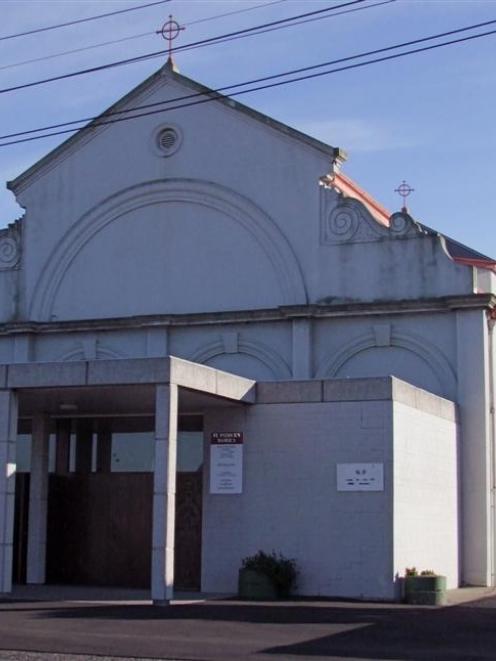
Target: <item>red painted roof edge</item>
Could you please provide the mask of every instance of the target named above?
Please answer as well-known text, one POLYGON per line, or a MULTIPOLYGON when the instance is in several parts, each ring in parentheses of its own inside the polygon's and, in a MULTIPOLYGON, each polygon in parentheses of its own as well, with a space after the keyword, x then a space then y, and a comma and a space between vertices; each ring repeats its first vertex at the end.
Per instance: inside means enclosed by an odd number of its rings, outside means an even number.
POLYGON ((453 261, 461 264, 473 266, 490 270, 496 273, 496 261, 485 260, 481 259, 472 258, 452 257, 453 261))
POLYGON ((389 220, 391 213, 364 190, 357 185, 353 180, 341 173, 337 173, 333 183, 340 191, 346 195, 357 199, 364 204, 368 210, 377 222, 387 227, 390 225, 389 220))
MULTIPOLYGON (((344 194, 350 197, 357 199, 364 204, 368 210, 377 222, 387 227, 390 227, 390 212, 351 179, 342 173, 337 173, 334 178, 333 185, 344 194)), ((468 257, 456 257, 450 254, 450 257, 454 262, 465 265, 490 270, 496 273, 496 260, 472 258, 468 257)))

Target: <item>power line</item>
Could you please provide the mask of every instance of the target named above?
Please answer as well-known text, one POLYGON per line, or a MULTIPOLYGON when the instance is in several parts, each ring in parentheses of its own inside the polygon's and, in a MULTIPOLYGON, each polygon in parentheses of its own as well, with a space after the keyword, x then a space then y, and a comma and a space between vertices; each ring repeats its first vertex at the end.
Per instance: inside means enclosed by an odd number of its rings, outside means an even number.
MULTIPOLYGON (((21 61, 0 66, 0 71, 40 62, 86 51, 141 38, 157 34, 155 30, 124 37, 119 39, 111 40, 78 48, 51 54, 44 56, 21 61)), ((202 18, 185 24, 186 27, 224 17, 247 12, 285 2, 289 0, 272 0, 272 1, 236 10, 202 18)))
MULTIPOLYGON (((351 0, 342 4, 278 20, 244 29, 205 39, 180 46, 174 49, 175 52, 209 43, 213 43, 223 39, 249 33, 258 30, 290 22, 312 16, 319 15, 345 7, 362 3, 367 0, 351 0)), ((84 74, 93 73, 115 67, 143 61, 145 60, 164 55, 164 50, 159 50, 151 53, 93 67, 32 82, 14 86, 8 88, 0 89, 0 94, 15 91, 56 81, 70 78, 84 74)))
MULTIPOLYGON (((255 36, 280 29, 297 26, 318 20, 323 20, 337 16, 370 9, 395 2, 398 0, 382 0, 370 5, 356 7, 339 11, 327 16, 317 17, 294 22, 290 24, 283 25, 256 31, 247 34, 224 38, 220 38, 212 44, 208 43, 191 46, 186 45, 180 50, 190 50, 206 46, 220 44, 239 39, 251 36, 255 36)), ((30 59, 15 63, 0 66, 0 70, 10 69, 28 64, 36 63, 53 59, 67 55, 79 53, 98 48, 116 44, 156 34, 156 31, 151 31, 87 46, 40 57, 30 59)), ((263 7, 289 1, 287 0, 275 0, 271 2, 222 14, 212 16, 185 24, 186 27, 202 22, 263 7)))
MULTIPOLYGON (((241 83, 233 84, 210 90, 209 93, 220 94, 237 88, 260 83, 291 75, 303 73, 328 66, 339 64, 352 60, 371 56, 407 47, 464 32, 495 24, 496 19, 486 22, 475 24, 428 36, 348 56, 280 73, 249 80, 241 83)), ((133 113, 137 111, 149 109, 195 98, 206 95, 202 91, 178 97, 169 100, 150 103, 128 109, 114 111, 105 115, 105 118, 133 113)), ((100 115, 95 117, 88 117, 19 132, 4 135, 0 135, 0 140, 17 137, 68 126, 96 121, 100 115)), ((111 122, 100 122, 99 125, 111 122)), ((484 36, 490 32, 479 35, 484 36)), ((79 130, 77 127, 72 130, 79 130)))
POLYGON ((0 36, 0 41, 9 40, 16 38, 30 35, 53 30, 99 19, 126 13, 169 2, 172 0, 157 0, 149 3, 114 11, 85 18, 70 21, 54 25, 37 28, 23 32, 4 36, 0 36))
POLYGON ((190 47, 186 46, 183 50, 188 50, 193 49, 230 42, 230 41, 242 39, 247 37, 256 36, 267 33, 297 26, 317 21, 321 21, 341 15, 361 11, 378 7, 386 4, 390 4, 399 0, 382 0, 376 3, 347 9, 325 16, 319 16, 295 21, 289 24, 262 29, 249 33, 220 39, 213 44, 207 43, 190 47))
POLYGON ((273 1, 260 4, 245 8, 222 13, 216 15, 195 20, 190 22, 185 25, 189 26, 211 21, 212 20, 225 17, 239 14, 254 10, 260 8, 266 7, 284 2, 287 2, 287 0, 271 0, 273 1))
MULTIPOLYGON (((410 55, 433 50, 442 47, 456 44, 496 34, 496 29, 486 32, 462 37, 448 41, 402 52, 348 65, 333 69, 266 84, 230 93, 228 98, 254 92, 312 79, 391 60, 410 55)), ((195 95, 206 97, 195 101, 166 108, 162 108, 128 117, 122 117, 89 125, 79 130, 98 128, 102 126, 144 117, 161 113, 185 108, 221 99, 227 98, 213 90, 195 95)), ((39 136, 33 136, 0 144, 0 148, 11 145, 74 132, 79 129, 75 128, 53 132, 39 136)), ((292 75, 301 70, 296 70, 278 74, 277 77, 292 75)), ((235 86, 245 85, 250 83, 240 83, 235 86)), ((349 59, 360 56, 352 56, 344 59, 349 59)), ((313 65, 315 67, 324 65, 313 65)))

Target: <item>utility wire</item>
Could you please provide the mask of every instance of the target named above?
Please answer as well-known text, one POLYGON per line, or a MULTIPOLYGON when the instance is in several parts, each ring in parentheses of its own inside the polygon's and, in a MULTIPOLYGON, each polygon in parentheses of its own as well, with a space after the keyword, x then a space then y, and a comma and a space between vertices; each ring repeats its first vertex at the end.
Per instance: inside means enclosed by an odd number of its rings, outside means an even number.
MULTIPOLYGON (((0 67, 0 71, 25 65, 49 60, 68 55, 87 51, 102 47, 121 43, 156 34, 156 31, 151 31, 87 46, 79 48, 9 64, 0 67)), ((226 38, 221 38, 212 45, 220 44, 239 39, 251 36, 255 36, 280 29, 296 26, 317 20, 322 19, 322 20, 336 16, 369 9, 396 2, 398 0, 382 0, 373 4, 343 10, 327 16, 310 18, 285 25, 265 29, 253 32, 249 34, 226 38)), ((184 24, 188 27, 197 23, 215 19, 228 15, 234 14, 288 1, 289 0, 275 0, 275 1, 223 14, 220 14, 184 24)), ((196 46, 186 46, 183 50, 191 50, 212 44, 208 43, 196 46)))
POLYGON ((169 2, 172 0, 157 0, 149 3, 114 11, 85 18, 78 19, 54 25, 37 28, 27 31, 10 35, 0 36, 0 41, 10 40, 16 38, 53 30, 99 19, 126 13, 169 2))
MULTIPOLYGON (((254 92, 312 79, 395 59, 409 55, 429 51, 446 46, 461 43, 491 35, 496 34, 496 29, 486 32, 462 37, 448 41, 381 57, 325 71, 308 74, 287 80, 278 81, 230 93, 228 98, 254 92)), ((89 125, 80 130, 97 128, 101 126, 144 117, 169 111, 181 109, 221 99, 227 98, 213 90, 197 95, 205 97, 196 101, 181 104, 171 107, 158 109, 128 117, 122 117, 89 125)), ((0 148, 11 145, 74 132, 79 129, 67 129, 45 134, 39 136, 33 136, 7 142, 0 144, 0 148)), ((278 75, 279 77, 293 75, 294 72, 290 71, 278 75)))
POLYGON ((220 39, 213 44, 207 43, 189 47, 187 46, 183 49, 186 50, 200 48, 208 46, 226 43, 231 41, 259 35, 279 30, 293 27, 317 21, 321 21, 341 15, 354 12, 370 9, 395 2, 398 0, 382 0, 376 3, 347 9, 325 16, 319 16, 296 21, 288 24, 262 29, 246 34, 239 35, 232 37, 228 37, 220 39))
POLYGON ((195 20, 190 22, 186 24, 185 23, 186 27, 210 21, 216 19, 239 14, 243 13, 257 9, 266 7, 288 1, 289 0, 272 0, 272 1, 248 7, 241 9, 231 11, 195 20))
MULTIPOLYGON (((299 68, 280 73, 249 80, 241 83, 233 84, 209 90, 208 94, 221 94, 227 91, 272 80, 286 76, 304 73, 328 66, 345 63, 351 60, 372 56, 430 41, 495 24, 496 19, 476 24, 428 36, 364 52, 317 64, 299 68)), ((118 115, 123 115, 160 106, 166 106, 181 101, 193 99, 201 96, 205 96, 205 92, 197 92, 181 96, 165 101, 160 101, 133 107, 134 108, 113 111, 105 114, 105 119, 118 115)), ((4 135, 0 135, 0 140, 27 135, 44 131, 66 127, 98 120, 99 116, 88 117, 19 132, 4 135)), ((111 123, 107 121, 101 121, 97 125, 111 123)), ((482 36, 493 33, 484 33, 479 36, 482 36)), ((161 108, 166 111, 169 108, 161 108)), ((79 130, 76 126, 75 130, 79 130)))
MULTIPOLYGON (((40 62, 90 50, 116 44, 149 36, 156 35, 156 30, 132 35, 118 39, 98 43, 75 49, 59 52, 44 56, 7 64, 0 67, 0 71, 40 62)), ((289 0, 272 0, 272 1, 232 11, 203 18, 184 24, 185 28, 193 25, 232 15, 255 10, 288 1, 289 0)))
MULTIPOLYGON (((195 46, 199 46, 208 43, 214 43, 226 38, 249 33, 257 30, 287 23, 308 17, 322 14, 352 5, 361 4, 367 0, 351 0, 342 4, 278 20, 252 27, 201 40, 180 46, 174 49, 174 53, 195 46)), ((90 73, 93 73, 115 67, 142 61, 159 56, 163 56, 164 50, 154 52, 101 65, 82 70, 27 83, 6 88, 0 90, 0 94, 14 91, 90 73)))

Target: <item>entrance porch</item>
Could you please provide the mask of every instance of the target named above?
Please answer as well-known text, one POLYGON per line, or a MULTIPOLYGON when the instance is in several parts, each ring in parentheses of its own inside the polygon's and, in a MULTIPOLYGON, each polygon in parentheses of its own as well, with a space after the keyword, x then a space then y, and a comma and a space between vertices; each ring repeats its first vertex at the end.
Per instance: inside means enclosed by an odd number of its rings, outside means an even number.
MULTIPOLYGON (((132 428, 152 433, 153 472, 149 481, 151 508, 151 597, 155 603, 169 602, 172 598, 175 579, 178 419, 191 426, 207 409, 231 407, 238 408, 254 402, 254 381, 172 357, 160 359, 145 359, 2 365, 0 371, 0 592, 7 593, 12 589, 17 431, 31 432, 31 463, 29 501, 26 505, 27 537, 26 583, 44 584, 49 573, 60 567, 63 557, 55 561, 56 553, 50 550, 51 566, 47 568, 47 536, 49 481, 49 434, 57 435, 54 456, 55 479, 62 491, 78 481, 101 483, 112 468, 111 433, 132 428)), ((124 484, 121 496, 100 490, 103 511, 111 498, 117 503, 131 497, 124 484)), ((72 508, 64 497, 60 502, 59 520, 68 519, 72 508)), ((97 508, 99 484, 86 494, 97 508)), ((116 520, 125 529, 127 516, 121 511, 116 520)), ((72 505, 79 510, 85 497, 72 505)), ((52 503, 57 502, 52 493, 51 512, 56 511, 52 503)), ((104 522, 101 533, 106 533, 104 522)))

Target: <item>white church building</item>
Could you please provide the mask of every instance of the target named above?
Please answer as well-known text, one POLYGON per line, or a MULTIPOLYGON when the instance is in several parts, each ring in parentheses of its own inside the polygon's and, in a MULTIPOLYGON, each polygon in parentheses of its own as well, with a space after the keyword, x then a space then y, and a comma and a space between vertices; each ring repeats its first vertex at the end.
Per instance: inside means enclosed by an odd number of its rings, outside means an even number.
POLYGON ((392 215, 339 170, 346 154, 182 76, 168 63, 99 117, 8 184, 26 213, 0 233, 0 593, 10 593, 13 582, 115 585, 149 588, 156 603, 169 601, 175 588, 234 594, 241 560, 260 549, 296 559, 299 569, 298 594, 395 600, 405 568, 431 569, 448 577, 448 586, 495 584, 495 350, 493 341, 496 295, 495 262, 419 224, 404 211, 392 215), (180 98, 211 100, 181 108, 180 98))

